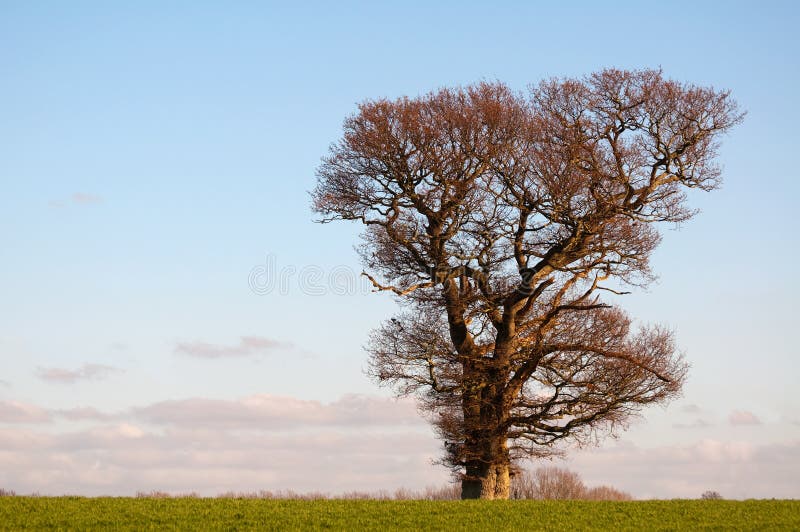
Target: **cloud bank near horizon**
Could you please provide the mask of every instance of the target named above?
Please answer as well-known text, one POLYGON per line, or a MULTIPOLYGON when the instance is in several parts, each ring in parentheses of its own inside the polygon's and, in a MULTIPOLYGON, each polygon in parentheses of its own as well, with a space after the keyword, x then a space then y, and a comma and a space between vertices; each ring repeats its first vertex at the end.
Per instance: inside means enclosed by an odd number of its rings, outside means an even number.
MULTIPOLYGON (((360 395, 345 395, 329 403, 262 394, 232 400, 193 398, 158 402, 114 413, 86 407, 54 411, 17 401, 0 401, 0 487, 22 493, 98 495, 133 495, 139 491, 161 490, 176 494, 194 492, 207 497, 230 491, 287 490, 333 493, 420 488, 448 483, 449 471, 431 463, 440 455, 440 444, 411 401, 360 395)), ((796 498, 800 493, 800 441, 766 444, 705 438, 679 445, 644 448, 622 440, 602 447, 570 452, 568 460, 549 462, 578 472, 589 485, 609 484, 641 498, 695 498, 710 488, 730 498, 796 498)))

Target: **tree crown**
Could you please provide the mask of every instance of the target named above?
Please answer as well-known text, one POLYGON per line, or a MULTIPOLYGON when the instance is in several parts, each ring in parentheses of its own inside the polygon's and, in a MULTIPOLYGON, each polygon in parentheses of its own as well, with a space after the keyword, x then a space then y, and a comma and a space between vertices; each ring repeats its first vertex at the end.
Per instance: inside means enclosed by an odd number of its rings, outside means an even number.
POLYGON ((344 134, 320 165, 312 205, 323 221, 354 220, 366 225, 360 252, 375 289, 391 291, 407 304, 407 311, 373 333, 370 345, 373 374, 378 380, 395 384, 400 393, 418 393, 446 441, 449 463, 457 468, 476 458, 468 443, 492 431, 512 440, 511 452, 522 456, 551 454, 553 443, 568 436, 583 442, 602 427, 614 428, 645 404, 667 400, 679 393, 687 367, 676 353, 671 332, 659 326, 632 330, 630 318, 599 295, 622 293, 623 286, 645 284, 653 278, 648 259, 660 240, 655 222, 682 222, 695 214, 686 204, 686 188, 712 190, 720 183, 720 168, 714 163, 720 135, 743 118, 728 92, 669 81, 656 70, 626 71, 608 69, 581 79, 548 79, 521 95, 501 83, 480 83, 457 89, 442 89, 417 98, 366 100, 344 124, 344 134))

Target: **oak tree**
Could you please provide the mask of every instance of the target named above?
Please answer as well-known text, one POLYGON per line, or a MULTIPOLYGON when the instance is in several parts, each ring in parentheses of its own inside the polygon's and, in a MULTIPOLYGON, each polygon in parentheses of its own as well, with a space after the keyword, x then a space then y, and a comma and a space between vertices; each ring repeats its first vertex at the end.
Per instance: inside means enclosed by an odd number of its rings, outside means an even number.
POLYGON ((607 69, 580 79, 544 80, 523 95, 500 83, 484 82, 461 88, 446 88, 415 98, 366 100, 344 123, 344 134, 320 165, 312 204, 321 221, 354 220, 366 226, 360 250, 367 276, 377 290, 395 293, 405 311, 373 331, 368 346, 373 377, 419 399, 445 444, 444 462, 462 477, 462 498, 509 498, 509 477, 517 460, 562 452, 561 442, 588 442, 620 428, 645 405, 667 401, 679 394, 688 368, 676 349, 672 331, 660 326, 637 326, 614 301, 631 286, 644 286, 653 278, 648 259, 659 242, 658 223, 687 221, 695 212, 687 206, 686 189, 713 190, 721 180, 715 160, 720 135, 743 118, 728 92, 671 81, 655 70, 627 71, 607 69))

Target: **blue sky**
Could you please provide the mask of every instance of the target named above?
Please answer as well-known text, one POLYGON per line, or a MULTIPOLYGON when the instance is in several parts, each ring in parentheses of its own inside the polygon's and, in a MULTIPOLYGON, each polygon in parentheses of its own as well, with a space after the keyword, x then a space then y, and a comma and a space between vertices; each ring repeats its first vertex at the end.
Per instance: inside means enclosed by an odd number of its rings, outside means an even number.
MULTIPOLYGON (((653 261, 659 282, 620 301, 638 319, 672 325, 693 369, 683 398, 667 409, 652 409, 618 441, 574 455, 574 466, 589 480, 618 485, 640 496, 696 496, 707 488, 732 496, 799 496, 800 486, 785 471, 800 479, 800 428, 797 349, 791 341, 798 299, 796 202, 800 189, 795 155, 800 117, 795 96, 800 76, 800 10, 794 2, 644 3, 445 2, 278 4, 263 2, 0 2, 0 245, 0 440, 9 451, 0 455, 0 486, 21 491, 130 494, 141 488, 212 492, 224 488, 350 489, 425 485, 447 477, 426 462, 438 447, 425 427, 410 421, 405 456, 417 457, 412 468, 397 451, 391 423, 358 426, 388 444, 374 464, 353 453, 351 466, 332 470, 316 485, 306 486, 265 458, 247 479, 223 459, 181 466, 154 459, 149 476, 134 476, 131 458, 155 440, 152 450, 202 447, 203 438, 168 439, 180 429, 190 434, 216 421, 188 414, 213 399, 225 417, 243 408, 269 440, 281 424, 261 411, 276 400, 321 413, 274 445, 288 452, 312 433, 325 436, 328 456, 340 456, 353 428, 338 411, 350 396, 380 406, 389 395, 364 377, 366 332, 397 308, 390 297, 361 288, 342 295, 330 286, 360 271, 355 252, 358 227, 313 224, 308 204, 316 167, 358 101, 378 97, 414 96, 439 87, 498 79, 519 90, 550 76, 579 76, 606 67, 661 67, 668 77, 730 90, 749 115, 724 139, 719 159, 725 169, 723 189, 691 198, 702 213, 678 229, 664 226, 664 240, 653 261), (651 455, 673 477, 660 482, 618 473, 620 464, 651 455), (286 289, 256 294, 247 283, 252 271, 268 266, 288 279, 286 289), (167 423, 155 410, 180 405, 196 425, 167 423), (794 462, 773 468, 758 461, 785 452, 794 462), (709 461, 717 466, 689 483, 686 473, 709 461), (759 471, 751 487, 734 480, 748 471, 759 471), (97 475, 76 476, 89 462, 97 475), (30 460, 32 472, 13 466, 30 460)), ((217 449, 248 447, 232 435, 215 443, 217 449)))

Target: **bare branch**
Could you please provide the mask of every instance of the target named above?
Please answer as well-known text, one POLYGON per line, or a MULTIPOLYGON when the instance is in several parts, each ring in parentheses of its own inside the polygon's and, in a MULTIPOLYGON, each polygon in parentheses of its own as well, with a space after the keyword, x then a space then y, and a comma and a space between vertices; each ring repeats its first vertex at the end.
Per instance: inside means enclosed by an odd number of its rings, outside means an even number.
POLYGON ((408 295, 418 289, 434 286, 434 282, 427 282, 415 284, 404 289, 402 289, 392 286, 386 286, 382 285, 365 271, 360 274, 367 277, 376 289, 375 291, 391 291, 400 296, 408 295))

